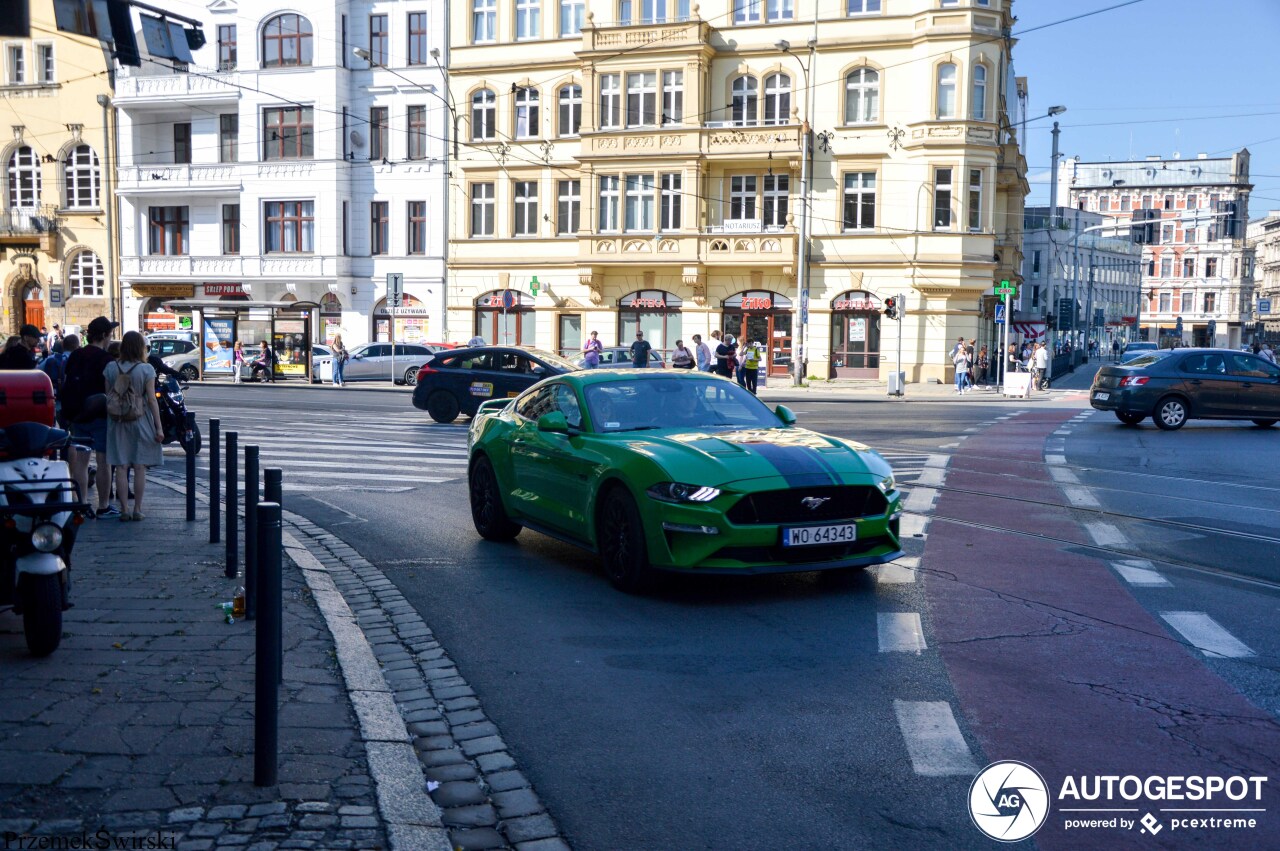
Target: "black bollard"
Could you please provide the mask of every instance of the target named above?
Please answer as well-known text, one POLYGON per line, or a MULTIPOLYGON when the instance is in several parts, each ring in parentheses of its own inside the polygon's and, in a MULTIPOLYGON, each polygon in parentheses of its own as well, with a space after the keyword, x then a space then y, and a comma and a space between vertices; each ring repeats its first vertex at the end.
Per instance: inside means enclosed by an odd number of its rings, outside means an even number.
POLYGON ((238 512, 238 432, 229 431, 226 435, 226 559, 225 574, 226 578, 235 578, 239 572, 239 557, 238 534, 239 523, 238 512))
POLYGON ((209 446, 210 450, 209 465, 209 516, 210 520, 209 543, 218 543, 221 538, 220 483, 220 420, 212 417, 209 422, 209 446))
MULTIPOLYGON (((266 468, 264 472, 264 488, 263 499, 264 503, 273 503, 282 508, 282 478, 283 472, 281 468, 266 468)), ((277 660, 277 682, 282 684, 282 636, 279 631, 281 629, 277 620, 277 630, 276 645, 278 649, 277 660)))
POLYGON ((281 508, 278 503, 264 502, 257 507, 258 593, 260 606, 255 628, 255 713, 254 782, 256 786, 276 785, 278 772, 278 671, 281 650, 282 564, 282 537, 281 508))
MULTIPOLYGON (((185 457, 186 487, 186 520, 192 523, 196 518, 196 493, 195 489, 196 471, 196 456, 193 445, 189 441, 185 457)), ((187 434, 193 433, 196 427, 196 416, 194 412, 187 411, 185 415, 185 420, 183 426, 187 434)))
POLYGON ((244 558, 245 618, 251 620, 256 618, 257 588, 257 507, 260 501, 260 451, 258 445, 245 445, 245 535, 244 558))

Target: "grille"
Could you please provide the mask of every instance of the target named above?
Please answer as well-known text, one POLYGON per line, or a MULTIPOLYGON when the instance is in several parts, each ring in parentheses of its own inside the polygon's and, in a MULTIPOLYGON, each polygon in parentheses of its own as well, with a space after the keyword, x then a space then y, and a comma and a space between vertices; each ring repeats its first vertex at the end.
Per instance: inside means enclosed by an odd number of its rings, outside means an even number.
POLYGON ((720 549, 713 555, 712 559, 729 559, 752 563, 815 564, 859 556, 880 547, 894 545, 890 538, 882 536, 841 544, 795 547, 783 547, 779 545, 765 548, 755 547, 728 547, 720 549))
POLYGON ((822 522, 883 515, 888 507, 887 501, 878 488, 871 486, 827 486, 770 491, 746 495, 727 512, 728 521, 738 525, 801 523, 822 522), (808 497, 824 498, 828 500, 815 509, 806 508, 801 502, 808 497))

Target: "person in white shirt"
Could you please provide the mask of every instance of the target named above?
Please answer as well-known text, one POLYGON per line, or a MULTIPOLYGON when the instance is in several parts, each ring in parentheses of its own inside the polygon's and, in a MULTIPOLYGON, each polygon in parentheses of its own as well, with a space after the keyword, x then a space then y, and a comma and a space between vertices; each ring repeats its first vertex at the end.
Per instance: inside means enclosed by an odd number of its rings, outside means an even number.
POLYGON ((1038 387, 1042 376, 1046 376, 1049 364, 1048 350, 1045 343, 1041 342, 1036 347, 1032 359, 1033 368, 1032 387, 1038 387))
POLYGON ((698 371, 706 372, 710 372, 712 368, 712 356, 710 347, 702 339, 701 334, 695 334, 692 338, 695 345, 696 366, 698 371))
POLYGON ((1277 364, 1276 356, 1272 346, 1269 344, 1265 344, 1262 348, 1259 353, 1262 358, 1273 364, 1277 364))

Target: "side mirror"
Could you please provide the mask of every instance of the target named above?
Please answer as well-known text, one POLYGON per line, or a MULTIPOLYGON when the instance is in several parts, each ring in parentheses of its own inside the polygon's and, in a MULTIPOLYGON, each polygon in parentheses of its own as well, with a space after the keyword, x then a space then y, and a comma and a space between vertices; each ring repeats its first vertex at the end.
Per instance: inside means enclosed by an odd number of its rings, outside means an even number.
POLYGON ((545 414, 538 419, 537 424, 538 431, 548 433, 568 434, 569 428, 565 415, 561 412, 556 411, 545 414))
POLYGON ((775 413, 784 425, 790 426, 796 424, 796 417, 793 411, 784 405, 778 405, 775 409, 775 413))

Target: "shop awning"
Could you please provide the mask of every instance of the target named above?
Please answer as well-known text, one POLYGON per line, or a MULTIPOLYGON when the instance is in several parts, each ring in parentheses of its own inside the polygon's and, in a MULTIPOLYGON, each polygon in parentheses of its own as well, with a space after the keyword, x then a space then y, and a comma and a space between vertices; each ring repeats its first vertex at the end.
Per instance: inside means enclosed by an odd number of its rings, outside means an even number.
POLYGON ((1044 323, 1019 322, 1015 322, 1010 325, 1010 330, 1020 334, 1024 337, 1032 339, 1036 339, 1046 334, 1047 328, 1044 323))
POLYGON ((189 298, 164 301, 164 306, 176 309, 207 309, 211 308, 240 310, 247 309, 274 309, 278 310, 319 309, 319 304, 315 302, 256 301, 213 298, 189 298))

